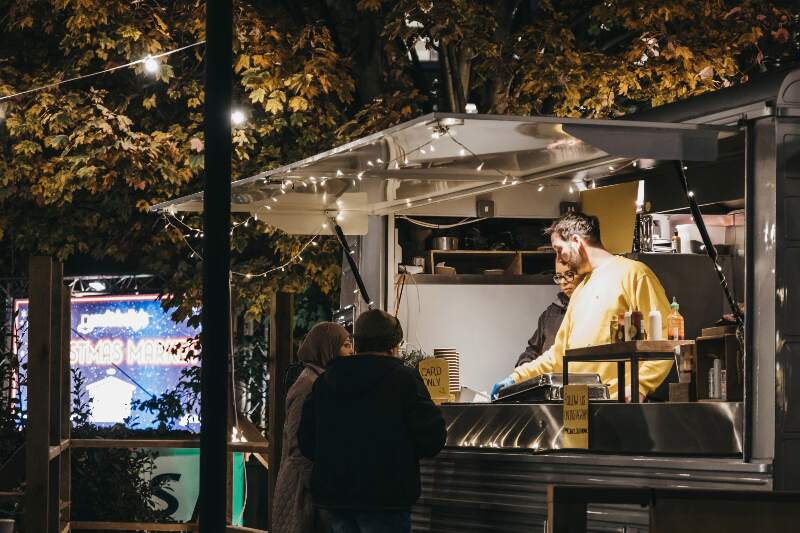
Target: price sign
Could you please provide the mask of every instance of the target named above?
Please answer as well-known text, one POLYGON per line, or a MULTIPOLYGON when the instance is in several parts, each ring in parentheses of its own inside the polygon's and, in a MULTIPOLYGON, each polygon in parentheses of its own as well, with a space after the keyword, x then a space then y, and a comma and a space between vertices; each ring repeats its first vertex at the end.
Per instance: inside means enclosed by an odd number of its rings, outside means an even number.
POLYGON ((426 358, 421 361, 419 365, 419 371, 426 386, 433 400, 438 403, 449 399, 449 382, 448 363, 445 359, 431 358, 426 358))
POLYGON ((565 385, 563 389, 563 436, 562 440, 563 448, 584 449, 588 449, 589 445, 589 416, 588 385, 584 384, 582 385, 565 385))

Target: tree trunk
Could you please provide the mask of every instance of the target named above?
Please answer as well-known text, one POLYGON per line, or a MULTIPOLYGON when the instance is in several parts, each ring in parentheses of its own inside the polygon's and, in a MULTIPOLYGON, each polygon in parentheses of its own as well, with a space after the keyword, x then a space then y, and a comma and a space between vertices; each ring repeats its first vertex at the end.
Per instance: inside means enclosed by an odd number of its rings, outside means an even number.
POLYGON ((359 38, 353 55, 355 64, 357 100, 360 106, 368 105, 383 92, 383 46, 380 35, 382 29, 379 16, 371 12, 359 13, 356 31, 359 38))
POLYGON ((471 47, 460 47, 458 55, 458 73, 460 84, 460 91, 462 98, 462 104, 460 112, 463 112, 466 105, 470 100, 470 94, 471 62, 473 58, 473 51, 471 47))
POLYGON ((465 91, 460 74, 459 47, 451 46, 448 49, 449 62, 451 66, 451 75, 454 92, 455 109, 452 111, 460 113, 465 111, 465 91))
MULTIPOLYGON (((496 16, 497 24, 494 34, 494 40, 500 49, 502 54, 504 49, 508 49, 515 15, 520 5, 520 0, 503 0, 499 5, 496 16)), ((495 77, 489 85, 489 90, 487 96, 487 112, 491 112, 501 114, 507 112, 509 103, 508 92, 506 89, 508 81, 501 71, 497 71, 495 77)))
POLYGON ((444 84, 445 93, 443 97, 449 106, 449 112, 458 112, 458 106, 453 81, 454 78, 453 71, 449 57, 449 46, 443 42, 439 46, 439 54, 440 62, 444 84))

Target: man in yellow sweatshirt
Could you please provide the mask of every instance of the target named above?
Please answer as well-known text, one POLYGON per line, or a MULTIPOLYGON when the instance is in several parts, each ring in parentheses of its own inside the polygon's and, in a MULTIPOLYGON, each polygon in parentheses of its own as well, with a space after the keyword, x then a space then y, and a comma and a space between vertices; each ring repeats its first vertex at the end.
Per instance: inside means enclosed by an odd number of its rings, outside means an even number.
MULTIPOLYGON (((610 320, 625 311, 640 310, 646 317, 651 310, 659 310, 663 318, 662 338, 666 338, 666 321, 670 308, 664 289, 655 274, 643 263, 611 254, 602 245, 598 218, 580 213, 568 213, 553 223, 545 232, 549 235, 558 259, 584 278, 574 291, 552 347, 537 359, 516 368, 510 376, 493 386, 492 393, 493 400, 501 388, 550 372, 563 372, 563 358, 566 350, 610 343, 610 320)), ((639 393, 641 399, 654 391, 666 377, 672 367, 672 361, 647 361, 639 364, 639 393)), ((570 364, 570 372, 598 373, 603 382, 609 385, 612 398, 617 397, 617 364, 612 362, 577 362, 570 364)), ((626 383, 631 384, 629 363, 626 372, 626 383)), ((625 391, 626 398, 630 399, 629 384, 625 391)))

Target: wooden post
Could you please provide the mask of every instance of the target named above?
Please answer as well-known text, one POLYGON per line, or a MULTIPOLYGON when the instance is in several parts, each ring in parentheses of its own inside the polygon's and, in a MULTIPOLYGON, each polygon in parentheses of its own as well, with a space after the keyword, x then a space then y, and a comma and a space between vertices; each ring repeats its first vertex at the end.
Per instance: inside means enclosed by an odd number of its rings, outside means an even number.
MULTIPOLYGON (((49 381, 50 385, 49 434, 49 447, 61 447, 62 399, 61 391, 63 378, 62 373, 63 349, 63 291, 63 265, 59 263, 54 263, 51 272, 52 280, 51 289, 50 340, 49 381)), ((48 531, 56 533, 60 532, 61 466, 63 458, 60 452, 55 458, 51 454, 49 464, 48 531)))
POLYGON ((26 466, 25 531, 45 533, 51 531, 49 527, 51 513, 48 505, 49 495, 50 463, 49 459, 51 400, 50 363, 52 351, 51 323, 53 315, 52 303, 54 267, 51 257, 30 257, 29 268, 29 283, 30 289, 29 312, 27 384, 27 406, 28 416, 26 428, 26 466))
POLYGON ((269 423, 268 438, 269 442, 268 503, 270 508, 268 525, 271 529, 271 507, 273 503, 273 496, 281 459, 283 431, 286 405, 285 406, 286 391, 284 385, 284 377, 293 353, 294 305, 293 293, 278 292, 274 295, 271 307, 271 317, 269 351, 269 423))
MULTIPOLYGON (((71 342, 71 292, 70 288, 61 284, 62 331, 61 366, 60 371, 61 379, 60 432, 60 438, 62 442, 69 441, 71 434, 71 407, 72 403, 71 388, 71 360, 70 356, 71 342)), ((71 519, 71 450, 68 445, 60 454, 60 498, 59 507, 62 501, 64 505, 61 511, 59 531, 64 531, 71 519)))

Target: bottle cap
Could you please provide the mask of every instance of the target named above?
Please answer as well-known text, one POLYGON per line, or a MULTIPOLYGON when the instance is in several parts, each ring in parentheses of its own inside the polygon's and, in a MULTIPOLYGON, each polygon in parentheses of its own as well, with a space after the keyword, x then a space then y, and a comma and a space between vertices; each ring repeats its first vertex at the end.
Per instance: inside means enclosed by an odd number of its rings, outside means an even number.
POLYGON ((680 306, 679 305, 677 301, 676 297, 673 297, 673 300, 670 307, 675 310, 678 310, 680 306))

